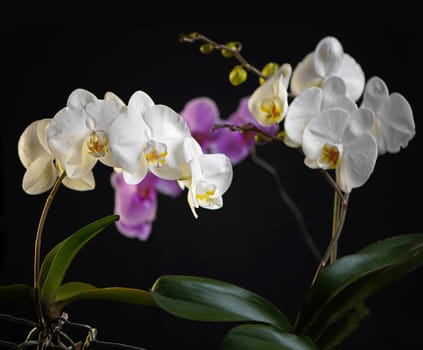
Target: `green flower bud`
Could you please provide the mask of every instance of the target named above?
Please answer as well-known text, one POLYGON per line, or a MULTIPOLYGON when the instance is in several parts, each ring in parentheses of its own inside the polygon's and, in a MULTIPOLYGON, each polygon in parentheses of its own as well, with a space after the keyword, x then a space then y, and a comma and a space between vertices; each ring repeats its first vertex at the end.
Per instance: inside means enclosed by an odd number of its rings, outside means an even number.
MULTIPOLYGON (((264 75, 269 78, 275 74, 278 70, 280 66, 279 65, 279 64, 272 62, 268 62, 263 68, 261 72, 264 75)), ((259 80, 260 84, 262 84, 266 81, 264 78, 260 78, 259 80)))
POLYGON ((276 139, 283 141, 284 137, 285 139, 286 134, 285 130, 281 130, 283 131, 278 132, 276 136, 276 139))
POLYGON ((243 67, 242 65, 236 65, 231 71, 229 74, 229 79, 232 85, 237 86, 241 84, 246 81, 247 77, 247 72, 243 67))
MULTIPOLYGON (((226 45, 226 47, 232 50, 237 51, 239 52, 241 49, 241 43, 237 42, 228 42, 226 45)), ((227 58, 232 57, 234 56, 234 52, 231 51, 227 49, 223 48, 221 51, 221 54, 225 57, 227 58)))
POLYGON ((212 44, 206 43, 200 46, 200 52, 204 54, 208 54, 212 52, 214 48, 212 44))

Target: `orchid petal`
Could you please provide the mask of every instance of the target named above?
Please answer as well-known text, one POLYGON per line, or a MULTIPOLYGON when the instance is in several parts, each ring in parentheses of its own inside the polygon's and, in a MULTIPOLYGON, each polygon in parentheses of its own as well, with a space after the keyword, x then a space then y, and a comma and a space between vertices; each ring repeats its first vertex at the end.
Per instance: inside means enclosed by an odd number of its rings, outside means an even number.
POLYGON ((45 149, 43 144, 39 137, 39 129, 45 129, 51 119, 41 119, 33 122, 26 127, 24 131, 19 138, 18 143, 18 156, 25 168, 28 168, 34 160, 41 156, 48 154, 48 149, 49 148, 45 149))
POLYGON ((312 160, 317 160, 320 156, 324 144, 341 144, 342 138, 350 119, 348 112, 337 108, 332 108, 324 111, 309 122, 304 131, 302 145, 303 150, 306 157, 312 160))
POLYGON ((27 169, 23 177, 22 186, 25 192, 29 194, 34 195, 42 193, 48 191, 54 184, 57 178, 57 172, 51 157, 46 152, 45 156, 41 156, 34 160, 27 169))
POLYGON ((388 88, 385 83, 381 78, 375 76, 368 80, 367 84, 366 84, 364 92, 362 105, 370 109, 376 113, 380 110, 381 106, 389 100, 389 93, 388 88))
POLYGON ((379 154, 383 154, 387 152, 391 153, 395 153, 399 152, 401 148, 407 147, 408 143, 415 135, 415 126, 412 109, 407 100, 400 93, 393 93, 377 114, 378 124, 376 135, 378 144, 379 154))
POLYGON ((342 63, 336 75, 340 77, 344 80, 347 90, 347 94, 353 101, 357 101, 361 96, 363 92, 365 84, 365 76, 363 71, 361 67, 350 55, 344 54, 343 58, 342 63))
POLYGON ((304 90, 310 87, 319 86, 323 81, 322 77, 317 74, 314 68, 314 53, 312 52, 307 55, 301 62, 297 64, 293 71, 292 76, 290 83, 290 88, 292 93, 296 96, 300 94, 304 90))
POLYGON ((305 90, 293 100, 289 108, 284 124, 285 130, 290 142, 286 145, 295 145, 296 148, 301 145, 304 130, 306 126, 312 118, 320 113, 320 107, 322 100, 322 90, 316 87, 312 87, 305 90))
POLYGON ((349 193, 354 188, 360 187, 367 181, 374 169, 377 156, 377 146, 374 137, 368 132, 357 137, 345 147, 345 151, 343 155, 342 160, 339 164, 339 169, 337 166, 337 182, 342 191, 349 193))
POLYGON ((77 179, 72 179, 66 176, 63 180, 63 185, 73 190, 84 191, 93 190, 95 187, 95 181, 94 176, 92 171, 77 179))
POLYGON ((211 133, 211 130, 215 124, 217 124, 220 120, 220 116, 218 108, 215 102, 211 98, 205 97, 199 97, 189 101, 184 107, 180 114, 186 122, 192 134, 206 134, 211 133))
POLYGON ((314 54, 314 68, 317 74, 322 77, 326 77, 335 74, 338 70, 341 65, 343 58, 344 53, 343 48, 340 42, 334 37, 329 36, 324 38, 320 41, 316 47, 314 54))
POLYGON ((93 94, 85 89, 82 89, 78 88, 80 89, 75 89, 69 96, 67 102, 67 106, 76 108, 81 109, 85 108, 86 105, 92 102, 96 102, 97 101, 97 97, 93 94))

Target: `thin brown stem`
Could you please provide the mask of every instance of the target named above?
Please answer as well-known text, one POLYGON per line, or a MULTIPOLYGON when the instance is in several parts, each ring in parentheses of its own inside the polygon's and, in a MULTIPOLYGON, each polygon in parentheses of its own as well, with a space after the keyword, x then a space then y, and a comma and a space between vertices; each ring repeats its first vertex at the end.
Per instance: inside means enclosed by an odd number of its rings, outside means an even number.
POLYGON ((258 127, 251 123, 248 123, 242 126, 224 123, 225 124, 216 124, 212 127, 211 132, 213 132, 218 129, 227 128, 231 130, 232 131, 239 131, 244 133, 253 132, 261 136, 264 140, 269 142, 274 141, 281 141, 278 138, 262 130, 258 127))
POLYGON ((225 50, 231 52, 234 56, 244 68, 252 72, 257 75, 257 76, 266 80, 269 78, 259 70, 252 65, 241 55, 240 51, 242 47, 240 46, 235 49, 224 44, 218 43, 210 39, 204 35, 200 33, 192 33, 187 35, 181 33, 179 37, 181 42, 194 43, 192 42, 201 41, 211 45, 214 49, 221 50, 225 50))
POLYGON ((34 293, 36 308, 37 315, 39 323, 44 330, 45 327, 45 322, 42 310, 41 302, 39 292, 39 281, 41 254, 41 247, 42 235, 45 222, 48 212, 55 195, 57 192, 59 187, 66 175, 64 171, 56 181, 47 198, 42 212, 40 218, 37 230, 34 246, 34 270, 33 274, 34 278, 34 293))

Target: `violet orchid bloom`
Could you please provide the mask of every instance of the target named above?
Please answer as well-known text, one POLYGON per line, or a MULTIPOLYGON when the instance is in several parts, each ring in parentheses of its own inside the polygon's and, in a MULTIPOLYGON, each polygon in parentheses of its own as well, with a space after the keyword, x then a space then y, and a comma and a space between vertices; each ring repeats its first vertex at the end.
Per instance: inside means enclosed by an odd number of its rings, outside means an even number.
POLYGON ((203 153, 210 153, 216 140, 221 132, 220 129, 212 131, 213 125, 222 123, 219 110, 215 102, 211 98, 205 97, 197 97, 187 102, 180 114, 186 122, 190 130, 191 134, 200 145, 202 149, 203 153))
POLYGON ((207 97, 199 97, 193 99, 188 102, 180 113, 186 121, 190 129, 192 135, 199 143, 204 153, 222 153, 228 156, 233 165, 237 164, 246 158, 256 143, 255 136, 255 132, 242 133, 238 131, 233 131, 227 128, 220 128, 212 131, 213 126, 217 124, 229 124, 239 126, 243 126, 250 123, 267 133, 275 135, 278 130, 278 125, 266 126, 260 126, 248 109, 248 96, 241 99, 237 109, 227 120, 222 120, 216 103, 211 99, 207 97))
POLYGON ((157 192, 168 195, 172 197, 176 197, 182 192, 176 181, 172 181, 159 178, 152 173, 148 173, 144 179, 139 184, 133 185, 127 184, 124 179, 122 173, 113 172, 111 176, 111 184, 115 191, 115 205, 114 212, 119 215, 120 219, 116 223, 117 230, 128 238, 137 238, 143 241, 147 240, 152 230, 152 225, 156 218, 157 208, 157 192))

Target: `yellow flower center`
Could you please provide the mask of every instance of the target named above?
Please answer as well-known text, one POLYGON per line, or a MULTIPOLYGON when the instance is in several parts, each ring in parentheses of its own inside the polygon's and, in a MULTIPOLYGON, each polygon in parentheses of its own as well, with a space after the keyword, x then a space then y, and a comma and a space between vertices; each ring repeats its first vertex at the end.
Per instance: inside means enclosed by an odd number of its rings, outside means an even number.
POLYGON ((92 155, 97 158, 102 157, 104 157, 106 153, 108 150, 108 138, 105 132, 101 130, 97 130, 96 132, 94 129, 86 139, 85 141, 87 146, 88 152, 92 155))
POLYGON ((282 113, 282 104, 280 100, 276 98, 270 98, 262 101, 261 106, 260 105, 261 109, 265 114, 266 112, 266 119, 267 119, 269 123, 274 123, 278 121, 279 121, 281 113, 282 113))
POLYGON ((156 142, 152 140, 148 141, 144 149, 144 151, 145 157, 150 166, 157 167, 161 167, 165 165, 166 164, 167 148, 165 144, 156 142))
POLYGON ((196 188, 196 199, 204 205, 211 207, 212 205, 216 203, 216 198, 213 198, 214 195, 216 191, 216 186, 207 182, 203 180, 202 180, 197 183, 196 188))
POLYGON ((321 155, 319 161, 326 169, 335 169, 338 162, 340 160, 341 152, 340 147, 339 149, 337 145, 324 144, 321 155))

